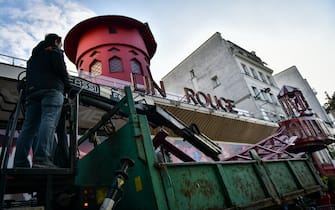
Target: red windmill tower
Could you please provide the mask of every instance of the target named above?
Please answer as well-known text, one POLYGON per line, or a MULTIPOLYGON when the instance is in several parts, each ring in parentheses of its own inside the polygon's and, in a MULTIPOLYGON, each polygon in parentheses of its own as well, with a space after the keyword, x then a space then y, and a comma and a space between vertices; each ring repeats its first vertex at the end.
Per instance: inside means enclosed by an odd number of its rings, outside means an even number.
POLYGON ((67 35, 64 42, 65 53, 76 66, 80 77, 87 79, 99 84, 117 88, 122 88, 127 85, 132 85, 133 89, 144 91, 149 94, 154 94, 154 88, 158 89, 163 96, 161 89, 153 82, 150 70, 150 60, 153 56, 156 50, 157 45, 147 23, 143 23, 131 18, 120 16, 109 15, 107 16, 100 16, 88 19, 74 26, 67 35))

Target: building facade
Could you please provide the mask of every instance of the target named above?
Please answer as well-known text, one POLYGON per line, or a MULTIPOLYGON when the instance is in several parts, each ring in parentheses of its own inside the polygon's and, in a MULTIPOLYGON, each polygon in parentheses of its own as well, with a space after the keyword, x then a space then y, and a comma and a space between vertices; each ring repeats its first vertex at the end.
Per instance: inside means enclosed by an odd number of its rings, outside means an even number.
POLYGON ((276 97, 279 92, 279 89, 272 76, 273 70, 267 67, 265 63, 253 52, 248 51, 229 41, 222 38, 220 33, 217 32, 178 65, 170 72, 162 78, 167 92, 177 93, 184 95, 188 95, 187 90, 191 89, 194 93, 199 91, 233 101, 236 110, 247 110, 251 117, 268 121, 276 122, 285 118, 285 115, 276 97))
POLYGON ((316 96, 316 92, 312 89, 307 80, 303 78, 296 66, 293 66, 280 72, 274 75, 274 78, 276 82, 279 86, 286 85, 287 85, 299 88, 302 92, 308 103, 315 114, 333 128, 334 125, 332 121, 325 111, 324 109, 318 100, 316 96))

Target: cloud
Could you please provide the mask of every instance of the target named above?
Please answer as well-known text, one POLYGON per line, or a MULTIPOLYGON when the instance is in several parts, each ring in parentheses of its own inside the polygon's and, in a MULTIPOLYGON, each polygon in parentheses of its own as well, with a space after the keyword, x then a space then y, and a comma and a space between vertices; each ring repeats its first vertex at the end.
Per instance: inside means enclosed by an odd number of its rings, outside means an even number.
POLYGON ((50 33, 56 33, 63 37, 65 37, 68 31, 76 24, 90 17, 97 16, 94 12, 76 2, 64 0, 46 1, 48 0, 26 0, 22 1, 14 1, 3 6, 0 10, 0 53, 25 59, 29 58, 32 49, 38 42, 44 38, 45 34, 50 33))

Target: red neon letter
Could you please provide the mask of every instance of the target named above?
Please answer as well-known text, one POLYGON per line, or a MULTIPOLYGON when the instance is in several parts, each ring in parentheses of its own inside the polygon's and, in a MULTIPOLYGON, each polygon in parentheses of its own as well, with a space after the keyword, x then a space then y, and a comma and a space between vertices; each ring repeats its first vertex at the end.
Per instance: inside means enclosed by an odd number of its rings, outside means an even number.
POLYGON ((208 102, 207 96, 202 92, 201 93, 200 91, 196 93, 196 98, 199 103, 200 104, 204 107, 207 107, 209 103, 208 102), (201 97, 204 98, 206 103, 205 103, 202 101, 201 100, 199 95, 203 96, 201 97))
POLYGON ((192 100, 194 104, 198 104, 198 103, 194 97, 195 94, 193 90, 189 88, 184 87, 184 91, 187 102, 188 103, 192 102, 190 101, 192 100))

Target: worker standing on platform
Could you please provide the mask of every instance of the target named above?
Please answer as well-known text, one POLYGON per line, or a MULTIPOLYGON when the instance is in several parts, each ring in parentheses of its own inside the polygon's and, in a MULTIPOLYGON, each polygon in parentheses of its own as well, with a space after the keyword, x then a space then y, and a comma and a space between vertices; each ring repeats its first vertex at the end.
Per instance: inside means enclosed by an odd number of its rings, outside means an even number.
POLYGON ((32 167, 39 168, 48 168, 57 167, 52 163, 53 155, 53 146, 55 130, 59 120, 64 99, 64 90, 68 85, 68 75, 63 55, 61 37, 56 34, 47 34, 44 40, 39 43, 33 50, 30 58, 27 63, 26 80, 27 78, 26 88, 25 119, 23 123, 22 129, 16 145, 16 151, 14 161, 14 167, 31 167, 28 158, 30 149, 33 145, 33 152, 32 167))

